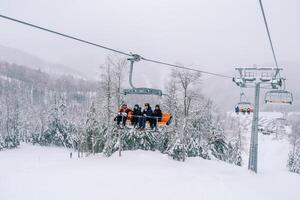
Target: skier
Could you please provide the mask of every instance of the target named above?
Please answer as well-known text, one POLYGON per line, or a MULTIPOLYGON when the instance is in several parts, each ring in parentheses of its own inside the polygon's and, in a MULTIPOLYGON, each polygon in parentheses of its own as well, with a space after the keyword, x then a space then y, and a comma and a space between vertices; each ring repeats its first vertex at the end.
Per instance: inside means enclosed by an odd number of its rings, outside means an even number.
POLYGON ((157 126, 157 122, 160 122, 162 118, 162 112, 159 105, 156 105, 152 115, 154 118, 152 120, 151 129, 155 128, 156 130, 157 126))
POLYGON ((142 116, 142 114, 141 107, 140 107, 137 103, 134 107, 132 114, 133 115, 131 123, 135 129, 139 124, 142 116))
POLYGON ((119 112, 115 119, 116 119, 117 123, 117 124, 119 127, 121 120, 124 127, 126 125, 126 121, 130 112, 132 112, 132 110, 127 107, 127 104, 123 104, 120 110, 119 111, 119 112))
POLYGON ((149 103, 145 103, 143 112, 142 113, 143 115, 140 121, 140 130, 144 130, 146 125, 146 121, 149 121, 151 124, 150 125, 152 124, 152 120, 151 119, 153 112, 149 103))
POLYGON ((250 108, 248 106, 247 111, 247 113, 250 114, 250 108))
POLYGON ((238 106, 235 107, 235 112, 238 114, 240 110, 238 106))

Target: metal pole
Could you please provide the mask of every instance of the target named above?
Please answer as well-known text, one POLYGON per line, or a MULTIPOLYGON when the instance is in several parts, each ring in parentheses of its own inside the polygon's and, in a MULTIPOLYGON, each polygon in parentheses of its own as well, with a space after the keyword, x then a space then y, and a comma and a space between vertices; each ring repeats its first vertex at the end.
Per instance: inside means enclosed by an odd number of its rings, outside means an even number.
POLYGON ((278 129, 279 129, 278 125, 279 121, 277 120, 275 121, 276 125, 276 133, 275 138, 278 139, 278 129))
POLYGON ((184 162, 186 158, 185 154, 186 156, 185 141, 185 130, 187 122, 186 117, 184 117, 183 125, 182 129, 181 138, 182 147, 183 153, 183 160, 184 162))
POLYGON ((121 157, 122 148, 122 144, 121 131, 119 131, 119 157, 121 157))
MULTIPOLYGON (((120 129, 118 132, 119 139, 118 137, 119 143, 119 157, 121 157, 122 147, 122 140, 121 136, 122 132, 120 129)), ((123 124, 124 117, 122 114, 122 119, 121 123, 123 124)), ((125 128, 124 126, 123 128, 125 128)))
POLYGON ((135 61, 131 59, 130 61, 130 65, 129 78, 129 83, 132 88, 136 88, 135 87, 132 82, 133 69, 133 65, 135 61))
POLYGON ((248 169, 257 173, 257 167, 258 149, 258 131, 259 113, 259 105, 260 87, 260 82, 256 82, 258 83, 255 83, 255 103, 254 108, 252 125, 251 134, 251 140, 250 147, 249 158, 248 169))

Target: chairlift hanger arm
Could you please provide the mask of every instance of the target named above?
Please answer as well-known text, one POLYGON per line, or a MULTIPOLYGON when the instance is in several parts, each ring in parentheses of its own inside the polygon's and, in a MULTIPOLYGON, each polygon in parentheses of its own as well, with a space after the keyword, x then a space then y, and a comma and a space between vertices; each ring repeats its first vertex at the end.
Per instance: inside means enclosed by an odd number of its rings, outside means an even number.
POLYGON ((140 55, 136 54, 131 54, 131 57, 126 60, 129 60, 130 62, 129 81, 129 83, 131 87, 131 89, 124 89, 124 95, 132 94, 145 95, 153 95, 162 96, 163 94, 161 90, 157 89, 149 88, 139 87, 139 88, 134 86, 133 83, 132 78, 133 80, 133 68, 134 62, 137 62, 141 60, 142 58, 140 55))
POLYGON ((136 54, 131 54, 132 57, 128 58, 129 59, 126 59, 130 61, 130 65, 129 78, 129 83, 132 88, 132 89, 136 88, 133 84, 132 78, 133 74, 133 68, 134 62, 136 62, 140 61, 141 57, 140 55, 136 54))

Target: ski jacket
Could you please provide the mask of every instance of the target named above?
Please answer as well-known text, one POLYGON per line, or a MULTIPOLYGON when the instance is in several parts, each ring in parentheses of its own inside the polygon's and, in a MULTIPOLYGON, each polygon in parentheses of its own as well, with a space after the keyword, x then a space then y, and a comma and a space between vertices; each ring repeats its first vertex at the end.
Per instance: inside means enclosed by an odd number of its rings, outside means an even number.
POLYGON ((148 116, 152 116, 153 112, 151 108, 152 107, 148 107, 148 109, 144 109, 142 114, 148 116))
POLYGON ((142 116, 142 113, 141 108, 136 109, 135 107, 132 114, 135 116, 142 116))
POLYGON ((155 117, 155 121, 157 117, 159 122, 160 122, 162 117, 162 112, 159 108, 158 111, 156 108, 153 112, 152 116, 155 117))
POLYGON ((124 113, 128 114, 127 115, 128 117, 129 112, 133 111, 132 110, 128 108, 124 109, 122 107, 119 111, 119 114, 124 113))

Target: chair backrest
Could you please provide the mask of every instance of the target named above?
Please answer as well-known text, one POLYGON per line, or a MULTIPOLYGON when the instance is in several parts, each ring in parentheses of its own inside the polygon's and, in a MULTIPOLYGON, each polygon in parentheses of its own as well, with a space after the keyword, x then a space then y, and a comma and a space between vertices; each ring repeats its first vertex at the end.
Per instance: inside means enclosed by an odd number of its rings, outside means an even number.
POLYGON ((162 112, 162 118, 160 122, 159 121, 159 125, 167 125, 167 124, 171 117, 171 114, 167 112, 162 112))
POLYGON ((265 97, 265 103, 286 104, 292 104, 293 100, 293 94, 291 92, 284 90, 274 90, 266 92, 265 97))

